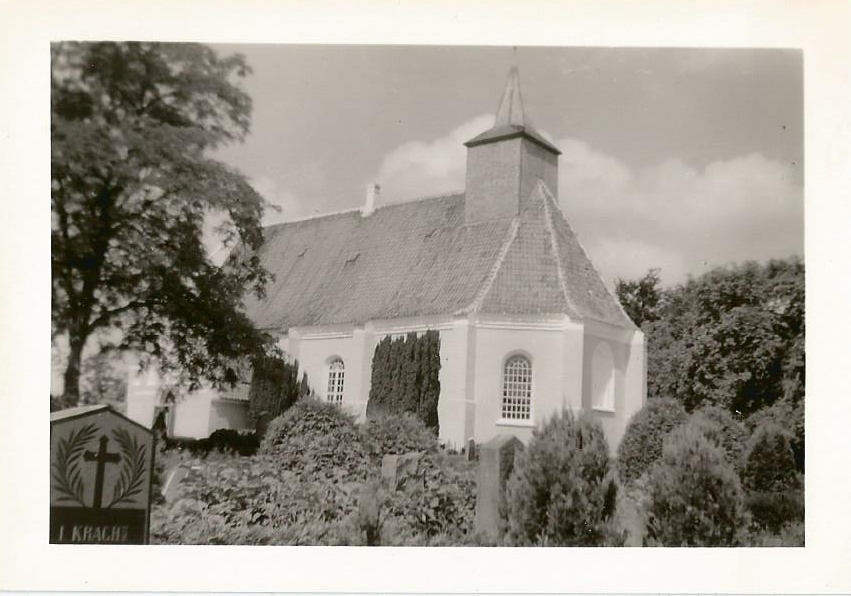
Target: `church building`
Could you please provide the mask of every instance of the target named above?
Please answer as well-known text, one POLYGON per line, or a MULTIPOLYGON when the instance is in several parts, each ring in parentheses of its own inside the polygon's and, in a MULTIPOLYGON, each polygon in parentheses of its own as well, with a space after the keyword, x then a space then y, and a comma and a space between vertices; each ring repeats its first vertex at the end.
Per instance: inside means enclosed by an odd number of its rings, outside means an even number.
MULTIPOLYGON (((259 254, 265 267, 275 275, 263 299, 246 298, 247 312, 257 325, 278 337, 280 347, 299 364, 319 398, 338 404, 362 420, 366 415, 374 350, 381 338, 436 329, 440 339, 439 435, 442 442, 459 448, 471 438, 482 443, 500 434, 512 434, 526 442, 535 427, 561 408, 592 411, 600 420, 612 449, 616 448, 630 418, 646 400, 644 337, 602 281, 561 210, 558 199, 558 148, 532 128, 524 112, 517 69, 512 67, 492 128, 467 141, 466 188, 462 193, 395 204, 377 205, 378 187, 372 187, 362 208, 267 227, 259 254)), ((128 416, 150 426, 157 410, 171 402, 169 432, 176 436, 205 437, 218 428, 247 428, 247 387, 225 393, 207 389, 174 399, 154 373, 132 375, 128 387, 128 416)))

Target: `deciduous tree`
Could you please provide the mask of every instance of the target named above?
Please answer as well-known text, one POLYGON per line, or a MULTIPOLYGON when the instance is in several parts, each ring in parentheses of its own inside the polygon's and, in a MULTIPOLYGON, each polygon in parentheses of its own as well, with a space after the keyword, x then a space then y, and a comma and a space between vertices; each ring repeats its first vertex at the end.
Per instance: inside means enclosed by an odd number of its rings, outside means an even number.
POLYGON ((263 340, 239 306, 246 287, 260 292, 266 276, 256 256, 232 257, 224 268, 211 263, 202 243, 202 230, 211 213, 224 218, 217 230, 226 242, 244 247, 245 256, 260 244, 263 201, 241 174, 211 157, 209 151, 224 143, 241 140, 249 129, 251 100, 237 83, 250 69, 240 55, 222 58, 205 46, 192 44, 125 43, 55 43, 51 48, 51 112, 52 308, 53 334, 67 336, 69 349, 64 388, 66 406, 78 402, 81 357, 88 338, 103 328, 121 328, 122 348, 133 348, 159 362, 162 368, 180 370, 191 388, 207 379, 218 385, 236 381, 235 360, 261 348, 263 340))

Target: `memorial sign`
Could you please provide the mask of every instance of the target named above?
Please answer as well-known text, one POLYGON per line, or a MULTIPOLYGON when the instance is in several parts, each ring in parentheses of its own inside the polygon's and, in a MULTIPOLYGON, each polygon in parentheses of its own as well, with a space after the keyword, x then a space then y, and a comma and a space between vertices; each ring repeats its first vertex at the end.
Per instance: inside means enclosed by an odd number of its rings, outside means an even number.
POLYGON ((120 544, 147 544, 148 538, 154 448, 153 432, 120 414, 107 405, 96 405, 68 409, 51 413, 50 543, 120 544))

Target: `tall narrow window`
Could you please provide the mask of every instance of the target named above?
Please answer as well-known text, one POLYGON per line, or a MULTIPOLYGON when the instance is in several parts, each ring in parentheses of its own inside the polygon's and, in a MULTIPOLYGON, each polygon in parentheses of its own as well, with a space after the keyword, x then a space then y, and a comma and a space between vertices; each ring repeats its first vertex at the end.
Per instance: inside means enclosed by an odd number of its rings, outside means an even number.
POLYGON ((597 345, 592 358, 592 407, 599 410, 613 411, 615 407, 615 372, 613 352, 609 344, 602 342, 597 345))
POLYGON ((344 364, 341 359, 337 358, 329 364, 328 381, 326 396, 327 401, 332 403, 339 404, 343 402, 344 380, 344 364))
POLYGON ((514 355, 507 360, 504 368, 503 381, 503 391, 501 415, 502 419, 515 420, 531 420, 532 382, 532 368, 529 359, 521 355, 514 355))

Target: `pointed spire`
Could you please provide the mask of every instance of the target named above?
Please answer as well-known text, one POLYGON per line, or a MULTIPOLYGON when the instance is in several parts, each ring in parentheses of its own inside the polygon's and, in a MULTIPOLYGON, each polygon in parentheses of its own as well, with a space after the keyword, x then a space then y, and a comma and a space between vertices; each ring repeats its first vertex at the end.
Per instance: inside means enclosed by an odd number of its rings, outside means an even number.
POLYGON ((507 126, 526 127, 525 118, 519 80, 519 73, 516 66, 512 66, 510 70, 505 89, 497 111, 494 127, 507 126))

